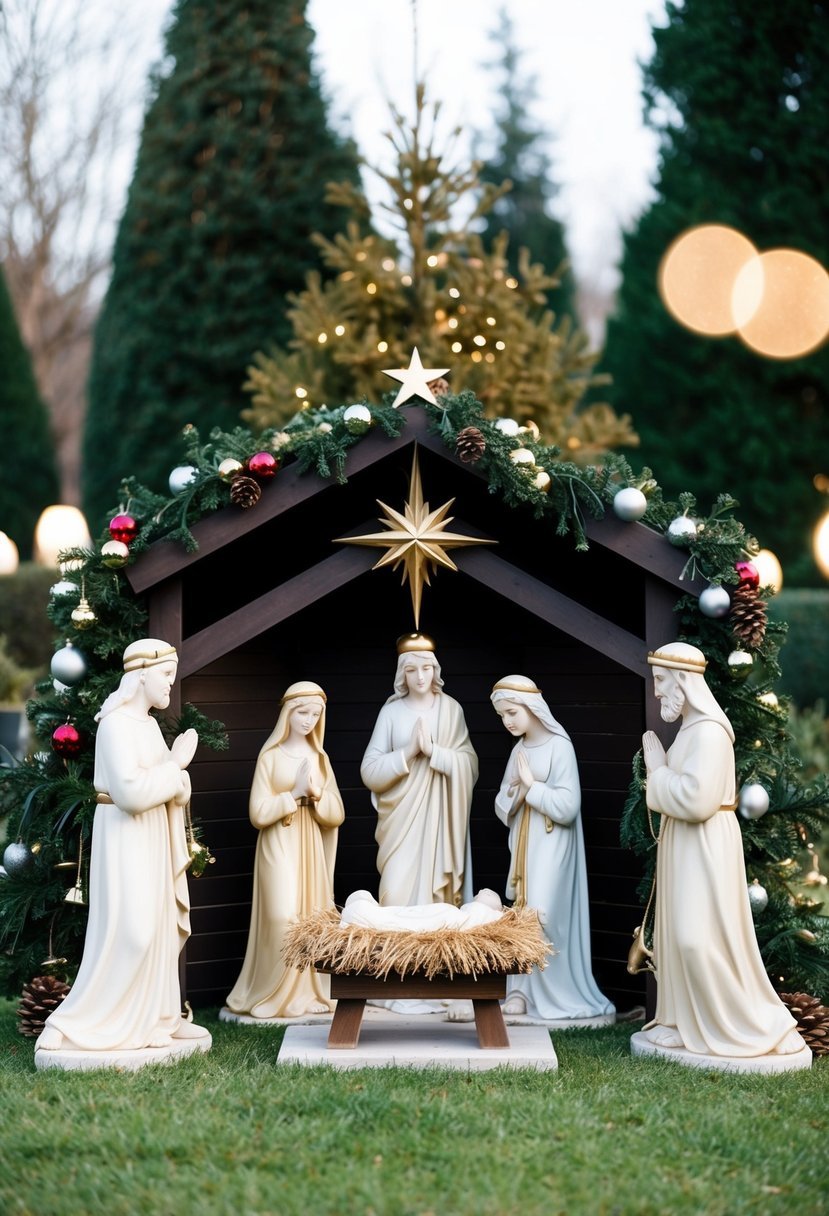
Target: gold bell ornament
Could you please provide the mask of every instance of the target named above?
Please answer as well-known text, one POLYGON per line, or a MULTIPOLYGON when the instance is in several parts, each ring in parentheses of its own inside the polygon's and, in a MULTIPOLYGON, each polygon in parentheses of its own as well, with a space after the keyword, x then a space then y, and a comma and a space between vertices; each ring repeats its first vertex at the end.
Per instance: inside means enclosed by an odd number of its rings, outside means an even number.
POLYGON ((75 885, 68 890, 64 898, 64 902, 76 905, 85 906, 86 902, 81 881, 82 873, 83 843, 83 837, 79 838, 79 849, 77 866, 76 881, 75 885))

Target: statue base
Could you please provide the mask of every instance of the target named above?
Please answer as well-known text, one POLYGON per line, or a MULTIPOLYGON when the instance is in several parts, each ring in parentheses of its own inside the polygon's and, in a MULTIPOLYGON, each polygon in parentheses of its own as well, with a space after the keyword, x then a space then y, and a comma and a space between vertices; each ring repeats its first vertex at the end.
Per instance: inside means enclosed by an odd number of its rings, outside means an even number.
POLYGON ((631 1055, 641 1057, 656 1057, 673 1061, 683 1066, 738 1073, 749 1073, 772 1074, 809 1069, 812 1063, 812 1053, 806 1045, 798 1052, 787 1054, 770 1054, 754 1057, 714 1056, 692 1052, 684 1048, 673 1048, 657 1045, 650 1041, 643 1031, 633 1033, 630 1042, 631 1055))
POLYGON ((252 1026, 276 1026, 309 1025, 325 1023, 330 1023, 333 1015, 333 1011, 322 1013, 310 1013, 293 1017, 274 1017, 264 1018, 236 1012, 225 1006, 219 1010, 218 1019, 223 1022, 252 1026))
POLYGON ((175 1040, 169 1046, 131 1050, 80 1050, 74 1049, 36 1050, 34 1058, 35 1066, 38 1070, 57 1069, 68 1071, 84 1071, 96 1069, 115 1069, 121 1071, 134 1071, 151 1064, 173 1064, 196 1053, 207 1053, 212 1045, 212 1037, 205 1029, 203 1037, 175 1040))

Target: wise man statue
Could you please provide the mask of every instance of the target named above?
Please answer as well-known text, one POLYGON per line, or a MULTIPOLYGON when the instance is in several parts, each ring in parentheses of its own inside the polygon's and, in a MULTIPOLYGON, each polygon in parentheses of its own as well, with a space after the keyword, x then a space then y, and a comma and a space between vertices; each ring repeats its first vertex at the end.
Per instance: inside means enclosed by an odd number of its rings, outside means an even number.
POLYGON ((705 681, 706 657, 697 647, 675 641, 648 655, 663 720, 672 723, 681 718, 681 727, 667 754, 654 731, 643 735, 643 753, 647 773, 646 806, 660 815, 655 888, 654 958, 658 984, 656 1015, 640 1035, 660 1049, 681 1049, 704 1056, 742 1058, 803 1053, 811 1059, 792 1017, 775 992, 764 967, 756 939, 747 889, 741 830, 735 813, 737 807, 733 728, 705 681))

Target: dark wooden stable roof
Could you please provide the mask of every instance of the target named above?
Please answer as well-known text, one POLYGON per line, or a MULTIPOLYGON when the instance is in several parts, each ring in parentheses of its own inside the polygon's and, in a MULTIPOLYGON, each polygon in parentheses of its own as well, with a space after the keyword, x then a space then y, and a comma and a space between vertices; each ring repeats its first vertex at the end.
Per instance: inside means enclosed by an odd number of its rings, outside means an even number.
POLYGON ((459 573, 440 571, 425 593, 420 626, 436 636, 447 689, 462 703, 482 766, 472 811, 474 885, 503 889, 508 857, 504 832, 491 807, 509 747, 487 700, 492 682, 508 671, 522 671, 538 680, 556 714, 572 735, 581 770, 595 969, 600 984, 622 1006, 640 1002, 645 987, 623 971, 628 942, 638 914, 636 860, 618 846, 618 822, 642 728, 665 732, 655 699, 646 690, 647 652, 675 636, 673 609, 680 594, 701 591, 702 584, 680 579, 685 557, 652 529, 609 516, 587 523, 590 552, 576 553, 571 538, 557 538, 548 520, 536 521, 529 510, 506 508, 489 490, 480 472, 464 464, 433 435, 421 407, 406 409, 406 425, 397 440, 373 431, 349 452, 345 487, 286 466, 250 511, 229 507, 195 524, 196 553, 162 541, 127 571, 132 588, 148 600, 151 634, 176 644, 180 660, 176 695, 226 723, 232 744, 226 754, 199 750, 193 770, 194 810, 218 863, 192 885, 194 930, 186 957, 190 1000, 221 1002, 238 974, 247 934, 255 833, 247 820, 247 796, 258 750, 274 723, 282 690, 295 678, 319 679, 330 696, 326 745, 344 797, 348 817, 339 837, 337 899, 360 886, 376 890, 373 809, 359 778, 359 763, 379 707, 391 691, 395 638, 412 627, 409 593, 388 570, 369 574, 379 554, 367 548, 334 544, 333 537, 377 530, 377 498, 397 507, 406 499, 413 444, 420 450, 424 497, 434 505, 455 497, 453 530, 492 537, 498 544, 452 551, 459 573))

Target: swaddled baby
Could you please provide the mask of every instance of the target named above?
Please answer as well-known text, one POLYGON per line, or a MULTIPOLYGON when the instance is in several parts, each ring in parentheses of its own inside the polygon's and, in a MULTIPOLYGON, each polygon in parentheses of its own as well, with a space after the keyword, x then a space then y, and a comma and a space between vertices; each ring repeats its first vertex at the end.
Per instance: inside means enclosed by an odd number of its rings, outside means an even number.
POLYGON ((448 903, 436 903, 407 906, 401 905, 381 906, 368 891, 359 890, 349 895, 345 903, 340 922, 341 926, 354 926, 393 932, 405 930, 419 932, 427 932, 444 928, 468 930, 500 919, 505 910, 498 895, 490 889, 481 889, 473 900, 458 907, 448 903))

